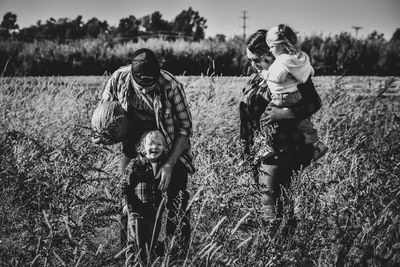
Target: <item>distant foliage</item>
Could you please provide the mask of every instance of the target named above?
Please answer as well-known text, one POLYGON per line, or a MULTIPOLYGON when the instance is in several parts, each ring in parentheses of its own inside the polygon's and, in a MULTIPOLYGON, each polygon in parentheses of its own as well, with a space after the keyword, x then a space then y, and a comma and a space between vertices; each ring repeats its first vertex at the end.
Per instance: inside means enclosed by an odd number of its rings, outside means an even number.
POLYGON ((17 15, 11 12, 7 12, 3 17, 3 19, 0 24, 0 39, 4 39, 9 38, 12 36, 13 36, 14 31, 19 29, 19 25, 17 23, 17 15))
MULTIPOLYGON (((65 18, 49 18, 44 23, 40 20, 34 25, 20 29, 17 23, 17 15, 11 12, 6 12, 0 24, 0 70, 2 75, 10 76, 17 75, 101 75, 106 72, 114 72, 119 66, 129 63, 131 48, 150 47, 156 51, 162 62, 162 67, 174 74, 183 74, 191 75, 210 74, 236 76, 249 74, 250 64, 246 60, 244 39, 236 36, 228 39, 221 33, 205 41, 206 19, 190 7, 182 11, 171 21, 164 20, 159 10, 140 18, 133 15, 120 19, 117 27, 111 26, 95 17, 85 22, 80 14, 75 19, 65 18), (182 51, 182 47, 188 48, 182 51)), ((319 36, 307 36, 300 45, 310 56, 317 75, 400 75, 400 28, 398 28, 388 42, 383 35, 375 31, 363 39, 353 37, 350 33, 344 32, 337 35, 325 37, 319 36)))
POLYGON ((176 17, 174 21, 174 30, 178 32, 182 32, 187 36, 191 36, 194 41, 198 41, 204 39, 205 36, 204 31, 205 27, 206 29, 206 19, 200 16, 198 11, 194 11, 193 9, 189 7, 188 10, 184 10, 179 14, 176 17))
POLYGON ((109 26, 107 21, 101 21, 95 17, 85 22, 82 16, 78 15, 76 19, 64 18, 50 18, 44 23, 39 19, 35 25, 19 29, 17 22, 17 15, 11 12, 6 12, 0 25, 0 39, 14 39, 27 42, 31 42, 39 40, 48 40, 62 42, 86 38, 96 38, 101 34, 107 38, 128 41, 137 41, 139 37, 146 39, 152 37, 164 37, 172 39, 182 38, 196 41, 204 39, 207 20, 190 7, 186 10, 182 10, 172 21, 167 21, 162 18, 162 14, 158 11, 140 18, 133 15, 120 19, 117 27, 109 26))
MULTIPOLYGON (((100 21, 93 19, 89 22, 92 27, 91 34, 98 39, 78 39, 74 41, 63 42, 53 41, 41 41, 25 42, 9 39, 0 41, 0 69, 4 75, 101 75, 107 72, 114 72, 118 67, 130 63, 130 56, 137 48, 146 47, 154 50, 160 59, 162 67, 174 74, 199 75, 212 74, 230 76, 246 75, 249 64, 246 58, 244 41, 241 37, 226 38, 222 36, 192 42, 181 39, 167 41, 166 39, 152 39, 123 42, 101 34, 102 30, 98 27, 105 27, 100 21)), ((305 38, 301 44, 301 49, 309 54, 317 75, 400 75, 400 39, 397 31, 389 41, 384 39, 382 34, 374 32, 363 39, 356 38, 345 32, 338 35, 325 37, 319 36, 310 36, 305 38)), ((120 35, 137 32, 138 28, 137 20, 133 17, 121 20, 118 29, 120 35)), ((196 23, 205 24, 204 20, 192 11, 196 23)), ((82 33, 69 29, 70 36, 76 36, 82 33)), ((77 26, 79 17, 70 23, 77 26)), ((197 26, 196 30, 200 31, 201 27, 197 26)), ((182 15, 182 19, 190 19, 182 15)), ((193 34, 194 39, 198 38, 193 34)))
POLYGON ((147 47, 155 51, 160 60, 161 67, 175 74, 199 75, 206 74, 241 75, 243 66, 241 60, 243 56, 239 51, 244 50, 242 42, 231 46, 227 43, 205 40, 198 42, 188 42, 183 40, 169 41, 157 39, 150 39, 146 41, 120 43, 111 41, 83 39, 67 43, 60 43, 49 41, 36 41, 32 43, 14 42, 0 42, 0 69, 3 69, 3 75, 31 75, 35 76, 44 75, 101 75, 106 72, 111 73, 121 66, 130 63, 130 58, 134 51, 142 47, 147 47))
POLYGON ((400 75, 400 43, 395 34, 390 41, 386 41, 382 35, 375 31, 363 39, 357 39, 345 32, 331 37, 322 38, 318 36, 306 37, 300 47, 309 54, 317 75, 400 75))

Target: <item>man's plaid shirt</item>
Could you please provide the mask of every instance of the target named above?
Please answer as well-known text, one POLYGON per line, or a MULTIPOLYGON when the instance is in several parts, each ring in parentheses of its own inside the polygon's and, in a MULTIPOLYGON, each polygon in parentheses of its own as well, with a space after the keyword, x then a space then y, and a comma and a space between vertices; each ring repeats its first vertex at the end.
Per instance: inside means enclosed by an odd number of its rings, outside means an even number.
MULTIPOLYGON (((108 81, 103 92, 102 99, 104 101, 118 100, 126 111, 128 111, 128 106, 132 105, 132 100, 136 97, 140 98, 154 111, 157 128, 164 134, 169 150, 172 150, 175 138, 179 135, 190 137, 192 134, 192 119, 183 86, 173 75, 166 71, 162 70, 155 89, 149 95, 145 95, 135 88, 131 73, 131 65, 127 65, 114 72, 112 76, 108 81)), ((184 150, 179 158, 188 169, 190 173, 194 173, 193 157, 191 151, 189 142, 188 148, 184 150)))

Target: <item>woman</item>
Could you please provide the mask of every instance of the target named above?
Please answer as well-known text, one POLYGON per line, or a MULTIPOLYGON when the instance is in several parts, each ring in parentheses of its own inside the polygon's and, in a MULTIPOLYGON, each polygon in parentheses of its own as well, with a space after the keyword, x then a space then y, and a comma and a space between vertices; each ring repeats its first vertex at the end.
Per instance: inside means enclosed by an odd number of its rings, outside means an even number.
MULTIPOLYGON (((267 106, 271 99, 267 84, 258 73, 254 73, 250 78, 244 90, 243 100, 240 104, 240 114, 241 122, 240 135, 244 142, 244 153, 252 165, 254 178, 260 187, 261 199, 265 218, 270 219, 283 216, 282 188, 287 188, 290 184, 293 173, 310 164, 312 156, 312 144, 306 144, 304 134, 298 129, 297 124, 300 120, 308 118, 321 108, 321 100, 315 89, 310 76, 306 83, 297 85, 303 99, 288 108, 282 108, 267 106), (270 141, 275 151, 274 155, 263 157, 258 161, 253 155, 258 151, 252 151, 256 133, 260 130, 260 126, 265 127, 270 141), (262 125, 259 124, 262 119, 262 125)), ((259 30, 250 36, 247 42, 247 57, 253 66, 268 68, 273 60, 266 42, 266 30, 259 30)))

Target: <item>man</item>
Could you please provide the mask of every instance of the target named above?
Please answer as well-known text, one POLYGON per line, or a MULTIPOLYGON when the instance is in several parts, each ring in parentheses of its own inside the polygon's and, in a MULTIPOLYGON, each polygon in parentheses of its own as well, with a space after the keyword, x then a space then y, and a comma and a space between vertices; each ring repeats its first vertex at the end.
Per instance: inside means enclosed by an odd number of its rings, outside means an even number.
MULTIPOLYGON (((167 236, 171 237, 175 233, 178 224, 180 229, 180 242, 185 250, 188 246, 190 235, 189 213, 186 209, 189 197, 187 189, 188 174, 194 172, 193 158, 190 149, 190 138, 192 134, 192 119, 183 86, 175 77, 166 71, 160 69, 158 61, 155 55, 151 50, 143 48, 135 51, 132 57, 132 64, 122 67, 113 73, 106 85, 102 95, 102 101, 110 101, 117 100, 127 112, 128 119, 131 126, 128 139, 122 142, 123 155, 121 163, 121 173, 124 174, 131 159, 136 157, 136 147, 141 135, 147 131, 157 129, 162 132, 167 142, 169 153, 166 161, 156 175, 156 179, 160 179, 159 186, 160 190, 167 193, 167 203, 168 217, 166 229, 167 236)), ((123 242, 127 240, 122 238, 123 242)))

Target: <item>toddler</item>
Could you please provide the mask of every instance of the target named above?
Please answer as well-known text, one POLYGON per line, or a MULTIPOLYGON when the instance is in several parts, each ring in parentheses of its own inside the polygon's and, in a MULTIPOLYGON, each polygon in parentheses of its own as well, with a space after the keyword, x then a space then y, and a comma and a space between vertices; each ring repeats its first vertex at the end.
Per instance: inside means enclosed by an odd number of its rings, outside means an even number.
POLYGON ((164 137, 160 131, 157 130, 144 133, 140 141, 138 150, 139 154, 136 158, 131 161, 131 170, 125 177, 122 188, 123 198, 123 212, 128 215, 128 231, 127 244, 132 247, 126 252, 127 264, 135 258, 137 253, 140 251, 139 257, 143 264, 146 264, 148 253, 151 249, 155 247, 160 229, 160 215, 156 215, 162 199, 161 192, 158 188, 158 180, 154 179, 158 171, 166 157, 167 151, 167 146, 164 137))
MULTIPOLYGON (((269 105, 281 108, 286 107, 290 108, 291 105, 299 101, 302 97, 296 86, 301 83, 305 83, 310 76, 314 75, 314 70, 310 63, 308 55, 297 47, 297 35, 290 27, 283 24, 271 28, 267 33, 266 40, 271 52, 275 56, 275 60, 267 70, 259 66, 255 66, 261 73, 262 78, 267 81, 268 87, 271 93, 271 100, 269 105)), ((324 156, 328 150, 327 146, 319 140, 316 130, 309 119, 299 121, 298 127, 303 133, 305 137, 305 143, 313 143, 313 160, 317 160, 324 156)), ((268 147, 267 151, 263 156, 273 155, 275 153, 272 147, 268 147)))

